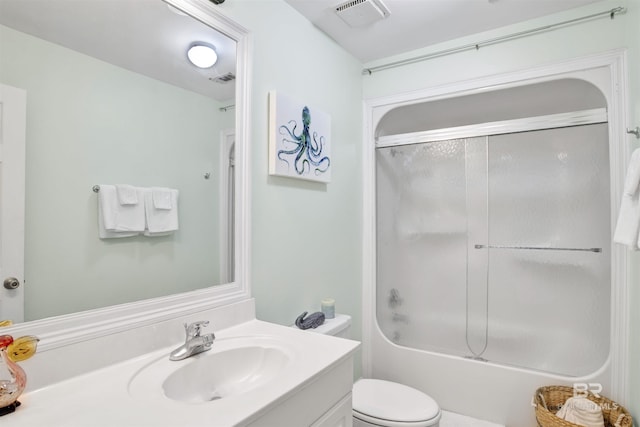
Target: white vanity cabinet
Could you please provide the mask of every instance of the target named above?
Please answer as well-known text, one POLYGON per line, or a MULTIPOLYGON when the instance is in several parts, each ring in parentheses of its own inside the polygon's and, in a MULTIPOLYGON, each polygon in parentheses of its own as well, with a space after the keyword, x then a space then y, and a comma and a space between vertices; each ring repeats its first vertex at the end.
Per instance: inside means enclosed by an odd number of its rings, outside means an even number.
POLYGON ((352 396, 351 393, 327 412, 318 420, 310 427, 352 427, 353 423, 352 412, 352 396))
POLYGON ((351 416, 352 406, 351 393, 353 380, 353 357, 349 356, 327 371, 319 373, 283 399, 282 403, 273 405, 265 412, 256 414, 245 424, 241 426, 254 427, 292 426, 299 427, 352 427, 351 416))

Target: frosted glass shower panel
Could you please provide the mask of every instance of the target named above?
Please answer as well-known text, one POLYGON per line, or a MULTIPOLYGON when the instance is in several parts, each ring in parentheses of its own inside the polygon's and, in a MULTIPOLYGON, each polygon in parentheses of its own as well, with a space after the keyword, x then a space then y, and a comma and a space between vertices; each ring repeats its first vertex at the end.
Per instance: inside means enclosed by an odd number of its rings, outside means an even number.
POLYGON ((467 139, 465 144, 466 182, 467 241, 466 268, 466 344, 471 357, 482 358, 488 344, 487 336, 488 332, 488 253, 484 251, 477 251, 474 247, 474 242, 488 242, 488 207, 486 195, 488 190, 488 164, 487 160, 488 144, 488 137, 467 139))
POLYGON ((377 318, 380 327, 389 339, 401 345, 461 355, 469 353, 465 342, 467 238, 467 202, 466 198, 465 155, 467 140, 449 141, 382 148, 376 149, 377 195, 377 318))
POLYGON ((589 125, 490 137, 488 155, 488 174, 489 249, 477 249, 489 255, 489 342, 484 357, 491 361, 573 376, 587 375, 604 365, 609 352, 610 308, 610 225, 608 131, 606 124, 589 125), (601 252, 589 251, 598 248, 601 252))
POLYGON ((608 129, 606 123, 381 148, 377 148, 377 321, 386 337, 400 345, 569 376, 587 376, 602 367, 609 355, 611 271, 608 129))

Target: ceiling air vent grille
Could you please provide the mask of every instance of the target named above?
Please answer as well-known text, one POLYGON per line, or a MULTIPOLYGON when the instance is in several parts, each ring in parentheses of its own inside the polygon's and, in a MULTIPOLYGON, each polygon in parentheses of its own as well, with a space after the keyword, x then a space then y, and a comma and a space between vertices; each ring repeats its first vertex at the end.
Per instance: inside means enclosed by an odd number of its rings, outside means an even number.
POLYGON ((336 6, 336 11, 339 12, 343 11, 344 10, 358 5, 358 4, 367 2, 369 0, 355 0, 348 2, 337 7, 336 6))
POLYGON ((235 80, 236 78, 235 74, 231 72, 228 73, 214 78, 210 78, 211 81, 222 84, 231 82, 235 80))
POLYGON ((384 19, 390 15, 390 11, 382 2, 382 0, 351 0, 336 7, 335 10, 337 15, 351 27, 362 27, 384 19))

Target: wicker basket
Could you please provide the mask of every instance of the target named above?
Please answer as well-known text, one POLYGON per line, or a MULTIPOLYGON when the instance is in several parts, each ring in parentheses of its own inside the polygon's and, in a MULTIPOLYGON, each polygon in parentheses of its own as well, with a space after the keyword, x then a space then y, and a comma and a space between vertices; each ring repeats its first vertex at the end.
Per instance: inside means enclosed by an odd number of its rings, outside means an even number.
MULTIPOLYGON (((567 400, 574 395, 574 389, 566 386, 546 386, 538 389, 534 397, 535 403, 535 411, 537 422, 539 427, 581 427, 576 424, 564 420, 556 416, 555 414, 567 400)), ((608 399, 601 396, 597 397, 590 393, 587 398, 598 404, 602 408, 605 427, 632 427, 632 418, 627 410, 620 405, 608 399)))

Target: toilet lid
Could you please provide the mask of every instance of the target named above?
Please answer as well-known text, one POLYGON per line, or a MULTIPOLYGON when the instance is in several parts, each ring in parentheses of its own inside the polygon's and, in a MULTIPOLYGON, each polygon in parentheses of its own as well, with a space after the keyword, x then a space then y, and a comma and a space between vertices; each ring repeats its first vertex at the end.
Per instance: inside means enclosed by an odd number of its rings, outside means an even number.
POLYGON ((410 423, 430 420, 439 416, 440 409, 437 403, 429 396, 420 391, 405 385, 387 381, 374 379, 360 379, 353 385, 353 410, 367 416, 379 419, 410 423))

